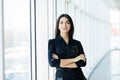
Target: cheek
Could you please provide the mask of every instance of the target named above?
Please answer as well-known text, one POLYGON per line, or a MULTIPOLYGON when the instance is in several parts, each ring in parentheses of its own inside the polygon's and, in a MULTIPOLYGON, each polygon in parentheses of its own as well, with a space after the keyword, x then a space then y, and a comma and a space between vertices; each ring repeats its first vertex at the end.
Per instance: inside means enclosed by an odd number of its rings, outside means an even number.
POLYGON ((59 24, 58 30, 62 29, 61 28, 59 24))

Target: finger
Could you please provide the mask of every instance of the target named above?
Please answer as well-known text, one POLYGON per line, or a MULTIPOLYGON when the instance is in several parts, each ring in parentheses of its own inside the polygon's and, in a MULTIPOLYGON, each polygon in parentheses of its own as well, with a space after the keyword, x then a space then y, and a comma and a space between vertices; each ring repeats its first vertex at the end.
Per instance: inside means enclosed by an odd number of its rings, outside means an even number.
POLYGON ((53 54, 52 57, 55 58, 55 54, 53 54))

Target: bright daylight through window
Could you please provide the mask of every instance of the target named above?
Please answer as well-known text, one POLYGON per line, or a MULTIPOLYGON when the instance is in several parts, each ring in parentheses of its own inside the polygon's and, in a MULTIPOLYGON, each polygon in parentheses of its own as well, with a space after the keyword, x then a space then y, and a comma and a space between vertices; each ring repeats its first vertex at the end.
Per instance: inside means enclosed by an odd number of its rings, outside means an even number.
POLYGON ((31 80, 30 77, 31 73, 30 64, 30 12, 30 0, 4 0, 4 6, 3 4, 4 14, 4 63, 5 61, 4 66, 5 80, 31 80))

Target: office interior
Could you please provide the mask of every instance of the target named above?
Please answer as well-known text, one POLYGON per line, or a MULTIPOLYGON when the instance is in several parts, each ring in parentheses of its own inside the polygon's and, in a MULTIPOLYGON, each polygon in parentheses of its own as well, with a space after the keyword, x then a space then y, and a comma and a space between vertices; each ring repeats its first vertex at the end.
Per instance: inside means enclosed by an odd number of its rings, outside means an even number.
POLYGON ((68 14, 72 17, 75 27, 74 38, 81 41, 87 58, 87 65, 84 67, 82 67, 83 72, 87 79, 88 80, 120 80, 120 0, 0 0, 0 55, 0 80, 55 80, 55 68, 49 66, 48 59, 48 40, 55 37, 55 27, 56 21, 59 16, 59 15, 64 13, 68 14))

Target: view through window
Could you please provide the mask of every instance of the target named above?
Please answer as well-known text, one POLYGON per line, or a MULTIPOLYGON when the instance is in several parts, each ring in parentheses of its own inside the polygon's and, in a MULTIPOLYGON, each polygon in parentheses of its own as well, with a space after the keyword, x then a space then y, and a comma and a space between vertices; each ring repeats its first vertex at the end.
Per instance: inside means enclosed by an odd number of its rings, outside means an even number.
POLYGON ((4 10, 4 63, 5 61, 4 66, 5 80, 31 80, 31 76, 30 61, 30 3, 29 1, 31 0, 4 0, 3 8, 4 10))

